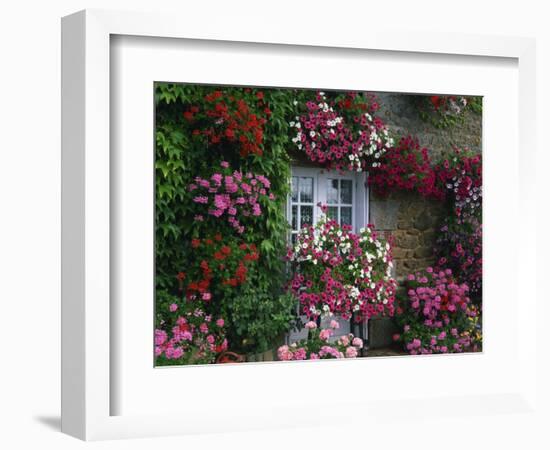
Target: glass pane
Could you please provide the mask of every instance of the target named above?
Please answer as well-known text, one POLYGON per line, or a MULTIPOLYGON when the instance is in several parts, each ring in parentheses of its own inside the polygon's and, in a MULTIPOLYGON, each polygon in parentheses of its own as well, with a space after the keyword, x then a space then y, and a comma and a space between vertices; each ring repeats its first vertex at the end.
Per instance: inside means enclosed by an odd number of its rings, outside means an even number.
POLYGON ((313 206, 301 206, 300 209, 300 227, 301 227, 305 224, 313 225, 313 206))
POLYGON ((347 225, 352 225, 352 208, 350 207, 341 207, 340 210, 340 224, 342 225, 346 224, 347 225))
POLYGON ((298 225, 298 210, 296 205, 293 205, 292 207, 292 211, 291 222, 292 230, 297 230, 298 228, 297 223, 298 225))
POLYGON ((291 180, 291 198, 292 202, 297 202, 298 200, 298 178, 296 177, 292 177, 291 180))
POLYGON ((339 218, 338 217, 338 207, 331 206, 333 207, 328 207, 327 215, 329 218, 338 222, 339 218))
POLYGON ((313 203, 313 178, 307 177, 300 177, 300 202, 305 203, 313 203))
POLYGON ((328 180, 327 191, 327 203, 332 204, 337 204, 338 202, 338 180, 336 179, 330 179, 328 180))
POLYGON ((340 180, 341 184, 341 189, 340 193, 341 193, 340 203, 345 204, 352 204, 352 180, 340 180))
POLYGON ((291 241, 292 245, 295 245, 297 240, 297 233, 292 233, 291 236, 291 241))

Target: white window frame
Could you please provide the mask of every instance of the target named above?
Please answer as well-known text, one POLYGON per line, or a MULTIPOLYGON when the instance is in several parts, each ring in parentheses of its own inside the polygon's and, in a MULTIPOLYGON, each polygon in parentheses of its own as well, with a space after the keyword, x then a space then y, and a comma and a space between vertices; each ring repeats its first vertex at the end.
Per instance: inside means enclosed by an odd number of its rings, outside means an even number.
MULTIPOLYGON (((329 171, 322 168, 313 167, 291 166, 291 177, 311 177, 314 179, 313 188, 313 224, 317 223, 322 214, 321 210, 316 203, 327 204, 327 191, 326 187, 329 179, 353 179, 352 225, 353 230, 357 231, 369 223, 369 192, 367 183, 368 177, 367 172, 347 172, 329 171)), ((291 209, 292 203, 290 194, 287 201, 287 218, 290 225, 292 218, 291 209)), ((298 229, 300 229, 300 225, 298 221, 298 229)))

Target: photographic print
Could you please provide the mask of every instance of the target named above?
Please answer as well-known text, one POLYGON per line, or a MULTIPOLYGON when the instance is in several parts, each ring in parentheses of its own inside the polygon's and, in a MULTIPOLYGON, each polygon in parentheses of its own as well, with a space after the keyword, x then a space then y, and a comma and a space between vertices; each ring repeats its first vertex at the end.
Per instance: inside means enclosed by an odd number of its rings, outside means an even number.
POLYGON ((155 84, 155 304, 154 359, 156 366, 308 360, 478 352, 482 351, 482 97, 461 96, 212 85, 159 82, 155 84))

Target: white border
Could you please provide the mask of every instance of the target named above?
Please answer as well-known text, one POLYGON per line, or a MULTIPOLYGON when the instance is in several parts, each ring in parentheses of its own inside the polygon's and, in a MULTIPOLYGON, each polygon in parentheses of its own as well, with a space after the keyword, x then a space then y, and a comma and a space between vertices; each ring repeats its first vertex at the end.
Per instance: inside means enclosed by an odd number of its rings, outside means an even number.
MULTIPOLYGON (((199 21, 159 14, 146 14, 85 11, 63 19, 63 219, 63 271, 62 426, 64 432, 85 439, 152 436, 210 431, 209 424, 182 422, 181 416, 110 416, 109 351, 109 211, 109 36, 113 34, 275 43, 417 52, 511 57, 519 60, 520 118, 520 190, 515 198, 522 198, 519 211, 524 229, 535 229, 534 187, 529 178, 534 171, 535 125, 535 43, 528 39, 434 34, 410 34, 383 32, 355 35, 353 31, 327 39, 321 31, 310 30, 307 37, 295 30, 285 30, 283 39, 279 31, 266 27, 255 30, 223 28, 214 33, 206 32, 199 21)), ((516 345, 522 347, 519 388, 508 396, 497 395, 492 403, 488 397, 483 412, 495 413, 503 403, 517 412, 533 406, 536 397, 535 330, 528 314, 535 309, 536 289, 530 278, 533 267, 522 263, 516 283, 523 286, 522 308, 518 310, 519 339, 516 345)), ((518 261, 534 261, 535 234, 525 234, 519 250, 518 261)), ((363 410, 371 410, 382 416, 390 409, 386 402, 369 402, 360 405, 363 410)), ((333 420, 328 411, 320 410, 299 422, 304 426, 316 423, 324 416, 333 420)), ((240 430, 263 425, 243 420, 240 430)), ((456 407, 466 415, 469 406, 458 402, 456 407)), ((482 401, 481 396, 472 396, 471 402, 482 401)), ((289 415, 281 405, 280 416, 289 415)))

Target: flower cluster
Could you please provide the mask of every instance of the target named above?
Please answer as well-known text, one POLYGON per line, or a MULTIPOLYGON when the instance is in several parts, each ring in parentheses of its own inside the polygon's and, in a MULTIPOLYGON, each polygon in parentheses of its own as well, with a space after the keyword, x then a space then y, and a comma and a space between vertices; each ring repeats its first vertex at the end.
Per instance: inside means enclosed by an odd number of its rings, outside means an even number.
POLYGON ((214 319, 211 315, 207 315, 203 310, 197 307, 192 303, 187 303, 182 306, 174 303, 169 306, 169 313, 173 319, 173 326, 168 330, 161 328, 156 329, 154 337, 155 349, 155 355, 159 363, 180 364, 206 364, 215 362, 217 355, 227 349, 228 345, 225 335, 223 318, 214 319))
POLYGON ((458 284, 455 280, 450 269, 436 271, 429 267, 424 271, 409 275, 406 282, 406 295, 399 299, 399 304, 397 310, 397 320, 403 328, 402 334, 393 336, 395 341, 400 340, 410 354, 454 353, 481 350, 481 331, 479 323, 479 311, 471 305, 468 285, 464 283, 458 284))
POLYGON ((253 92, 250 88, 241 91, 235 90, 230 93, 218 89, 205 95, 203 101, 198 105, 189 106, 183 114, 185 120, 191 123, 194 128, 193 135, 206 137, 209 144, 214 145, 227 142, 238 145, 240 156, 245 157, 251 154, 263 155, 263 147, 264 127, 271 113, 264 100, 264 95, 262 91, 253 92))
POLYGON ((295 273, 290 285, 293 293, 299 300, 304 313, 309 317, 318 317, 322 315, 338 314, 347 319, 353 317, 358 323, 373 316, 386 315, 393 315, 396 284, 391 275, 393 265, 390 244, 381 239, 371 225, 361 229, 358 234, 353 233, 348 225, 340 226, 336 221, 328 220, 324 217, 314 226, 304 226, 298 235, 297 241, 294 247, 288 250, 288 259, 295 264, 295 273))
POLYGON ((466 109, 470 106, 468 98, 462 96, 448 95, 434 95, 432 96, 417 96, 417 107, 421 118, 438 128, 445 128, 453 125, 462 120, 466 109))
POLYGON ((221 234, 216 234, 213 238, 193 239, 191 245, 195 263, 186 267, 186 271, 179 272, 177 276, 180 291, 190 300, 199 299, 209 303, 216 293, 220 295, 246 282, 249 267, 259 259, 259 252, 254 244, 240 243, 233 240, 223 241, 221 234))
POLYGON ((379 158, 394 144, 389 136, 387 127, 380 119, 373 116, 379 107, 374 97, 351 92, 340 98, 329 100, 324 92, 318 92, 314 101, 307 101, 305 105, 306 110, 304 114, 296 116, 294 121, 290 122, 290 126, 296 129, 296 135, 292 140, 300 151, 304 151, 311 161, 319 163, 330 169, 360 171, 365 170, 369 167, 377 167, 379 158))
POLYGON ((338 322, 332 320, 330 328, 318 329, 317 324, 311 321, 306 324, 306 328, 309 330, 307 339, 288 345, 284 345, 278 348, 277 355, 279 360, 283 361, 348 358, 356 358, 363 347, 363 340, 351 334, 342 336, 337 339, 332 338, 334 333, 334 329, 338 328, 338 322))
POLYGON ((482 165, 481 156, 470 151, 462 149, 455 148, 453 154, 441 161, 435 168, 438 179, 441 184, 453 198, 455 214, 459 221, 481 218, 482 194, 482 165))
POLYGON ((242 223, 262 215, 262 204, 270 200, 274 200, 273 194, 269 192, 271 184, 265 176, 248 173, 244 174, 240 171, 232 171, 227 162, 223 161, 221 165, 221 170, 206 178, 196 177, 193 183, 188 187, 193 196, 193 201, 197 209, 195 221, 205 221, 205 214, 217 219, 221 218, 225 220, 241 235, 246 229, 242 223))
POLYGON ((428 155, 428 150, 420 147, 418 140, 409 136, 400 139, 398 145, 387 150, 382 161, 369 171, 368 181, 378 195, 385 196, 393 190, 415 191, 426 197, 431 197, 442 200, 446 194, 437 182, 436 173, 428 155))
POLYGON ((459 222, 449 220, 441 227, 436 242, 436 253, 439 257, 438 266, 451 268, 455 273, 460 274, 460 279, 468 284, 471 295, 480 295, 482 288, 482 226, 478 221, 459 222))

